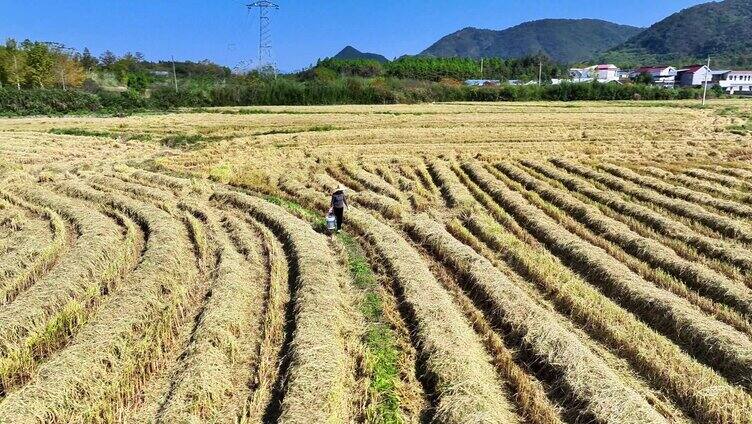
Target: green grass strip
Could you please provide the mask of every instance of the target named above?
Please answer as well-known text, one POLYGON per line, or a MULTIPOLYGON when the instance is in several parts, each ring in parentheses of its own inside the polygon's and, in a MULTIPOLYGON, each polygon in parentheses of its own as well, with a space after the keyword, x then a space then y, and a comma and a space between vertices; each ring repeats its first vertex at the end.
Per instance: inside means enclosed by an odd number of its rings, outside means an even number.
POLYGON ((366 347, 366 362, 367 372, 370 379, 369 390, 369 398, 373 401, 368 404, 366 411, 366 422, 373 423, 404 423, 400 408, 400 401, 397 389, 399 379, 398 360, 398 354, 394 332, 387 323, 383 322, 383 303, 378 289, 379 284, 368 262, 362 249, 355 238, 344 232, 339 232, 338 237, 345 247, 347 253, 349 268, 355 287, 364 293, 361 301, 360 308, 366 320, 366 330, 363 340, 366 347))
MULTIPOLYGON (((358 241, 347 232, 341 231, 336 235, 345 248, 348 260, 348 266, 354 285, 362 294, 360 309, 366 321, 366 330, 362 340, 366 348, 366 371, 369 378, 369 400, 365 413, 365 422, 375 424, 403 424, 405 420, 401 411, 398 391, 399 377, 399 355, 395 334, 390 325, 383 319, 383 303, 379 290, 379 284, 358 241)), ((295 216, 311 223, 317 231, 324 232, 326 228, 324 217, 320 214, 307 208, 292 200, 270 195, 265 197, 267 201, 282 207, 295 216)))

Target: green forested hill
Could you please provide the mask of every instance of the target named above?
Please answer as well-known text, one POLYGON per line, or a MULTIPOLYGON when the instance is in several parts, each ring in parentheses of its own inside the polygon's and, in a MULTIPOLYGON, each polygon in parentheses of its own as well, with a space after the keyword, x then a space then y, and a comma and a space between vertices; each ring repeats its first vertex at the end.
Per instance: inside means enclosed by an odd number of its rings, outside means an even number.
POLYGON ((680 11, 659 22, 603 55, 604 60, 625 64, 640 63, 644 64, 670 62, 703 60, 710 54, 713 58, 713 63, 717 65, 740 66, 752 64, 752 0, 724 0, 726 1, 706 3, 680 11))
POLYGON ((607 50, 623 42, 641 31, 640 28, 594 19, 545 19, 524 23, 501 31, 472 28, 466 28, 444 37, 421 53, 421 55, 440 57, 467 57, 471 58, 490 57, 515 58, 542 53, 561 63, 569 63, 590 60, 599 53, 607 50))
POLYGON ((389 62, 387 58, 379 54, 362 52, 358 50, 351 46, 347 46, 331 59, 342 60, 375 60, 382 63, 389 62))

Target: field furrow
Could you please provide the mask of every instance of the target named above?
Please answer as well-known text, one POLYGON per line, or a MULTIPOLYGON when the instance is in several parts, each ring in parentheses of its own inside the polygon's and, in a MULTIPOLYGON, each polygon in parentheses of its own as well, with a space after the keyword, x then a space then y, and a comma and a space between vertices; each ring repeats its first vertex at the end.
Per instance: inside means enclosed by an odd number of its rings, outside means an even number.
POLYGON ((746 315, 752 315, 752 291, 741 282, 734 281, 699 264, 685 260, 669 248, 651 239, 646 238, 634 232, 626 225, 601 213, 597 208, 584 204, 565 191, 556 189, 508 163, 495 165, 510 178, 521 184, 527 189, 534 191, 544 199, 563 210, 602 237, 622 247, 625 251, 650 264, 664 269, 703 295, 736 308, 746 315))
MULTIPOLYGON (((103 99, 95 115, 0 117, 0 424, 261 423, 363 424, 486 423, 574 424, 593 423, 752 424, 752 142, 745 125, 751 109, 748 102, 712 98, 701 108, 694 101, 450 102, 372 105, 207 107, 119 113, 135 97, 131 88, 103 99), (344 187, 347 203, 342 230, 329 230, 332 193, 344 187)), ((405 95, 383 100, 400 102, 468 90, 479 95, 516 95, 519 87, 453 87, 463 83, 445 78, 432 83, 411 82, 405 95)), ((301 82, 280 74, 274 83, 252 73, 230 98, 265 98, 256 85, 274 84, 279 94, 328 76, 307 70, 301 82)), ((392 78, 352 76, 345 80, 347 91, 363 84, 364 101, 391 89, 392 78)), ((107 69, 86 83, 110 84, 107 69)), ((156 90, 147 102, 173 101, 156 90)), ((206 85, 180 86, 180 96, 206 85)), ((633 86, 602 86, 616 94, 633 86)), ((331 101, 338 101, 341 87, 334 85, 331 101)), ((61 105, 74 91, 59 92, 61 105)))
POLYGON ((575 176, 539 162, 525 160, 523 164, 540 173, 561 183, 570 190, 584 195, 596 202, 603 204, 619 213, 636 219, 653 229, 668 237, 687 243, 709 257, 722 259, 732 265, 740 268, 746 272, 752 271, 752 254, 741 246, 728 241, 709 237, 697 233, 687 226, 677 221, 671 219, 647 207, 624 200, 620 197, 610 192, 598 189, 590 183, 575 176))
POLYGON ((568 171, 600 183, 615 191, 628 195, 640 200, 666 209, 678 215, 695 220, 725 236, 746 243, 752 243, 752 231, 743 223, 707 210, 693 203, 663 195, 652 190, 643 188, 631 182, 606 173, 600 172, 574 162, 562 159, 551 159, 553 163, 568 171))
POLYGON ((488 355, 462 313, 452 301, 450 296, 430 272, 415 250, 388 226, 360 211, 352 210, 350 216, 354 223, 386 263, 399 288, 398 298, 403 300, 408 320, 415 327, 419 353, 429 380, 430 391, 436 398, 434 419, 446 423, 475 422, 517 422, 513 407, 503 400, 507 398, 500 383, 493 379, 494 372, 488 355))
POLYGON ((8 396, 0 406, 0 419, 15 423, 36 422, 36 417, 43 417, 55 421, 114 421, 137 392, 173 337, 176 323, 181 315, 181 310, 196 280, 196 268, 192 263, 190 242, 183 226, 164 212, 151 206, 113 195, 106 195, 78 183, 69 182, 59 185, 60 190, 73 196, 107 205, 126 214, 146 229, 146 248, 139 264, 124 280, 121 288, 108 297, 75 336, 73 343, 40 367, 34 379, 21 389, 8 396))
POLYGON ((33 191, 25 187, 16 187, 15 191, 28 200, 56 210, 63 217, 69 220, 76 229, 78 236, 73 246, 63 262, 41 278, 39 282, 20 294, 10 303, 0 309, 0 337, 3 341, 0 371, 5 391, 28 380, 37 366, 36 362, 58 349, 87 321, 93 307, 100 302, 100 297, 111 291, 136 260, 140 252, 136 227, 131 224, 123 235, 117 221, 78 202, 37 188, 33 191))
POLYGON ((511 282, 485 259, 455 239, 434 221, 423 217, 418 217, 414 220, 405 222, 408 229, 418 240, 423 240, 429 249, 472 282, 474 290, 482 292, 496 308, 497 319, 506 323, 518 333, 523 342, 541 358, 545 358, 551 367, 555 368, 563 362, 560 358, 567 357, 567 365, 557 369, 571 394, 587 405, 586 411, 601 422, 663 422, 664 418, 659 414, 643 399, 633 391, 619 382, 615 374, 599 359, 566 330, 558 327, 554 319, 511 282), (616 411, 608 405, 619 404, 620 408, 616 411))
MULTIPOLYGON (((208 231, 216 259, 216 264, 211 271, 212 278, 209 297, 204 301, 189 343, 175 367, 172 384, 157 414, 158 422, 178 422, 194 420, 218 422, 243 415, 252 373, 257 363, 255 343, 259 336, 261 310, 265 289, 263 285, 264 275, 260 255, 242 255, 233 245, 215 213, 205 206, 192 204, 183 206, 197 216, 208 231)), ((254 240, 247 241, 253 245, 254 240)))
POLYGON ((277 206, 242 194, 229 192, 218 192, 212 198, 217 201, 228 204, 245 211, 284 236, 286 247, 292 256, 291 265, 297 272, 295 290, 291 295, 295 304, 295 320, 291 346, 291 356, 282 404, 279 413, 279 419, 288 422, 321 422, 329 420, 344 421, 352 414, 348 392, 353 374, 351 361, 346 351, 347 340, 354 330, 347 314, 350 307, 347 297, 342 291, 344 275, 336 264, 324 239, 303 222, 294 218, 277 206))
POLYGON ((467 163, 462 166, 480 187, 489 193, 492 198, 541 241, 590 281, 631 311, 696 354, 704 361, 711 364, 730 378, 745 385, 752 370, 752 343, 749 338, 730 327, 707 316, 685 300, 658 288, 636 275, 624 265, 611 257, 601 249, 590 244, 567 231, 542 211, 529 204, 522 195, 509 189, 478 164, 467 163))
POLYGON ((671 197, 685 200, 694 203, 709 206, 720 211, 746 218, 752 218, 752 206, 746 205, 731 201, 716 198, 707 194, 683 187, 664 182, 656 178, 639 174, 627 168, 609 164, 601 164, 600 168, 613 175, 651 189, 657 192, 671 197))
MULTIPOLYGON (((261 235, 263 246, 263 256, 266 279, 264 284, 267 289, 264 300, 263 309, 263 321, 260 328, 260 338, 256 352, 257 362, 249 387, 251 391, 250 395, 246 402, 245 411, 239 422, 248 423, 257 423, 262 422, 265 414, 272 406, 272 401, 275 391, 275 384, 281 380, 280 375, 283 350, 283 345, 286 338, 286 313, 290 299, 289 281, 290 273, 288 261, 285 255, 282 243, 273 235, 271 231, 257 223, 253 223, 257 232, 261 235)), ((246 243, 238 244, 241 252, 251 252, 248 242, 249 237, 241 237, 246 243)), ((243 228, 241 223, 237 228, 243 228)))

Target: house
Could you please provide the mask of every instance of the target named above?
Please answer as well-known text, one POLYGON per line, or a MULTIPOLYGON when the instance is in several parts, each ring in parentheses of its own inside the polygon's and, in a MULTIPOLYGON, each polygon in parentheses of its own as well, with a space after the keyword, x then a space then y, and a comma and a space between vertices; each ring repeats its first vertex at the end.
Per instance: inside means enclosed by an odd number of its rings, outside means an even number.
POLYGON ((465 85, 470 86, 498 86, 501 84, 500 80, 477 79, 471 79, 465 81, 465 85))
POLYGON ((570 76, 573 83, 596 81, 601 83, 618 82, 619 78, 619 69, 615 66, 611 64, 601 64, 585 68, 574 68, 570 69, 570 76))
POLYGON ((706 80, 709 84, 712 80, 711 70, 707 66, 696 64, 697 65, 692 65, 682 69, 677 70, 676 81, 676 85, 684 87, 693 87, 702 86, 706 80))
POLYGON ((170 76, 170 72, 168 71, 156 70, 151 71, 151 73, 153 76, 160 77, 166 77, 170 76))
POLYGON ((752 95, 752 71, 745 71, 721 71, 717 74, 713 72, 713 82, 723 88, 727 94, 731 94, 752 95))
POLYGON ((654 84, 659 86, 671 88, 675 85, 677 73, 677 69, 671 66, 661 65, 656 66, 644 66, 636 69, 630 73, 630 78, 635 78, 643 74, 650 75, 654 84))
POLYGON ((572 82, 578 83, 581 82, 591 82, 594 78, 593 74, 594 67, 589 67, 585 68, 572 68, 568 71, 572 82))
POLYGON ((598 82, 610 82, 619 80, 619 69, 615 65, 609 64, 596 65, 596 69, 598 82))

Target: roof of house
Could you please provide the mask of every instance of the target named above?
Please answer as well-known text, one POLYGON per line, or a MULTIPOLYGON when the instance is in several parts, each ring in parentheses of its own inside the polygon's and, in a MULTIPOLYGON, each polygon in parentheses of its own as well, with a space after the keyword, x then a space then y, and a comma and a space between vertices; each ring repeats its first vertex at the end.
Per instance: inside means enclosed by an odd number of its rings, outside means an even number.
POLYGON ((678 72, 684 72, 695 73, 701 69, 706 68, 708 68, 704 65, 694 64, 682 69, 679 69, 678 72))
POLYGON ((730 71, 726 71, 732 74, 751 75, 752 75, 752 71, 748 70, 734 70, 730 71))
POLYGON ((596 66, 597 71, 598 70, 605 70, 618 69, 615 65, 611 64, 600 64, 596 66))
POLYGON ((477 85, 489 83, 490 84, 500 84, 500 80, 482 79, 470 79, 465 81, 466 84, 470 85, 474 85, 479 84, 477 85))
POLYGON ((654 66, 643 66, 636 69, 635 68, 635 72, 640 73, 642 73, 654 71, 660 71, 668 68, 672 68, 672 66, 668 65, 656 65, 654 66))

